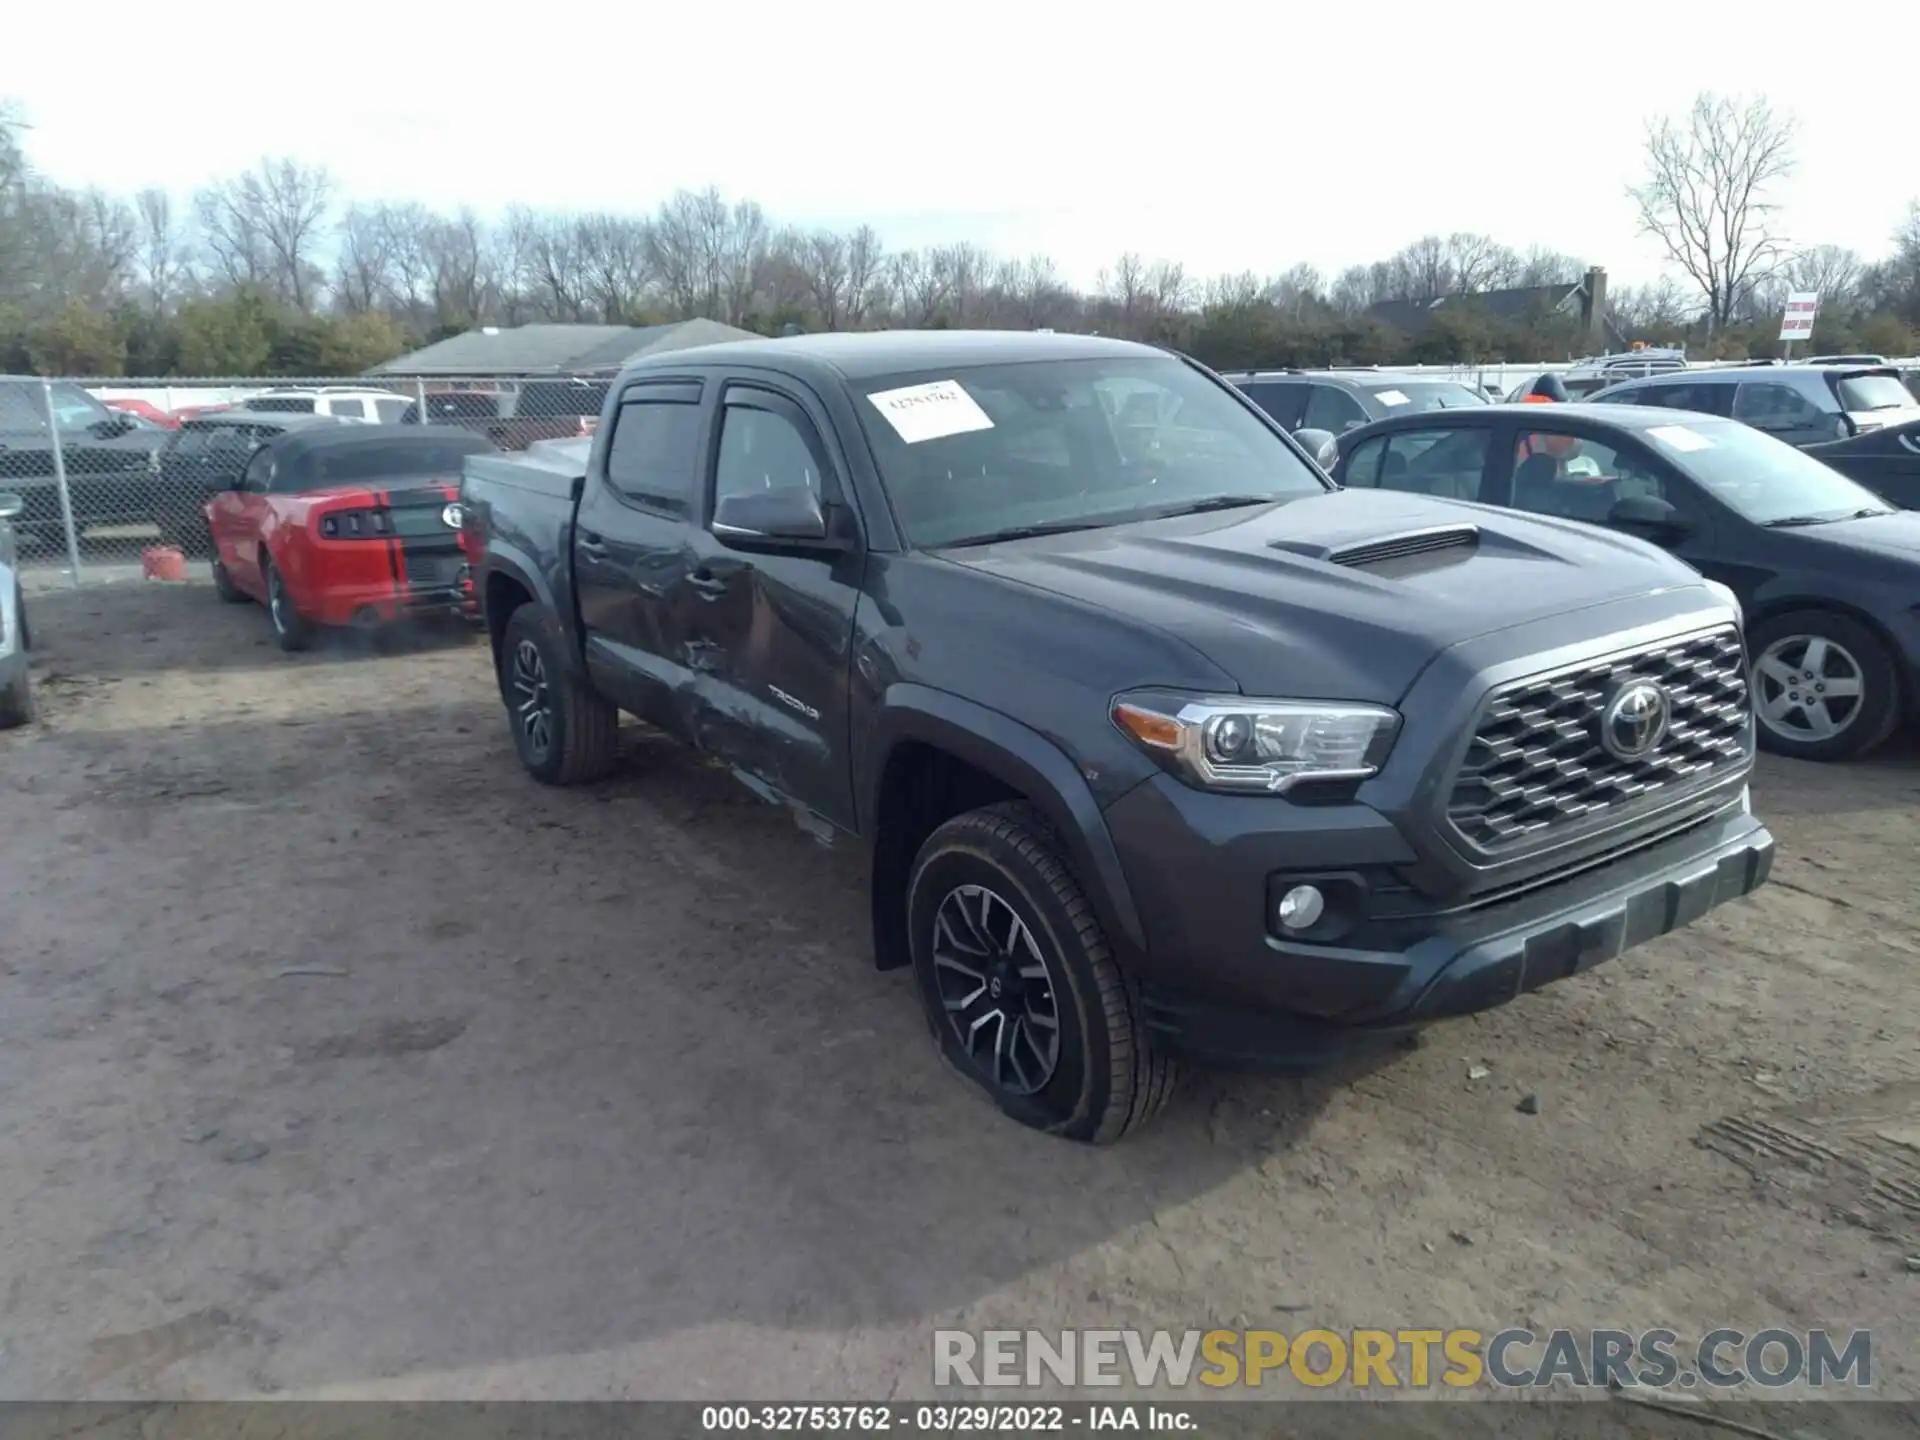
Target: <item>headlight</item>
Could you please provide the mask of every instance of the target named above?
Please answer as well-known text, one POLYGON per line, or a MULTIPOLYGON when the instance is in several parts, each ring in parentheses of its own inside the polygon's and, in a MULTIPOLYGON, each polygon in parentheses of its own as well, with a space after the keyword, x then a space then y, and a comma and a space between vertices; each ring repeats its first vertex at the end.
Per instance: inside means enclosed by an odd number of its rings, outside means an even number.
POLYGON ((1744 617, 1743 608, 1736 594, 1723 583, 1710 579, 1704 579, 1704 586, 1714 595, 1732 608, 1737 618, 1743 622, 1744 617))
POLYGON ((1195 788, 1246 793, 1283 793, 1305 780, 1362 780, 1376 774, 1391 747, 1401 719, 1394 710, 1367 704, 1142 693, 1118 697, 1110 710, 1115 724, 1168 770, 1195 788))

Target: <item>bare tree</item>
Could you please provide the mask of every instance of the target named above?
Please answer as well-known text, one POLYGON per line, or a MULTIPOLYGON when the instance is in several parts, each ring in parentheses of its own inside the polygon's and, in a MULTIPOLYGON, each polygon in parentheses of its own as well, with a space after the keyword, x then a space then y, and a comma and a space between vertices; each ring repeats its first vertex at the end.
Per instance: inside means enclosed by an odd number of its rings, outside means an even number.
POLYGON ((176 299, 190 277, 188 249, 178 225, 171 196, 162 189, 151 187, 140 191, 134 202, 137 227, 137 272, 146 303, 156 312, 163 311, 176 299))
POLYGON ((879 297, 886 252, 878 234, 870 225, 862 224, 847 237, 847 280, 843 310, 848 328, 860 328, 865 324, 879 297))
POLYGON ((1816 292, 1821 296, 1821 309, 1829 314, 1850 312, 1856 302, 1863 268, 1861 258, 1857 252, 1842 246, 1823 244, 1798 252, 1784 267, 1782 276, 1787 290, 1816 292))
POLYGON ((1378 293, 1371 267, 1364 265, 1355 265, 1343 270, 1336 279, 1329 293, 1329 300, 1336 312, 1348 318, 1356 317, 1385 296, 1378 293))
POLYGON ((351 205, 344 214, 340 227, 340 241, 335 281, 335 299, 340 308, 350 313, 366 313, 395 301, 394 235, 384 206, 351 205))
POLYGON ((1296 324, 1305 321, 1325 304, 1323 279, 1315 267, 1304 263, 1295 265, 1274 278, 1268 289, 1274 305, 1281 315, 1296 324))
POLYGON ((1521 267, 1520 259, 1512 249, 1486 235, 1469 232, 1455 232, 1447 237, 1445 244, 1445 261, 1452 293, 1471 294, 1514 286, 1521 267))
POLYGON ((1646 139, 1647 179, 1628 191, 1638 206, 1640 230, 1659 241, 1669 258, 1701 290, 1711 322, 1719 328, 1731 321, 1755 288, 1781 263, 1785 249, 1774 229, 1773 187, 1793 172, 1794 123, 1761 98, 1741 99, 1702 92, 1682 122, 1666 116, 1650 124, 1646 139))
POLYGON ((308 310, 321 281, 318 261, 332 195, 332 182, 325 169, 285 158, 263 160, 256 169, 208 187, 194 198, 204 243, 218 269, 231 284, 264 286, 295 309, 308 310))
POLYGON ((648 226, 646 220, 603 212, 581 216, 576 225, 576 241, 590 300, 604 323, 634 323, 644 310, 651 276, 648 226))
POLYGON ((793 257, 814 310, 827 330, 834 331, 842 327, 849 269, 846 238, 831 230, 822 230, 787 241, 783 246, 793 257))
POLYGON ((1584 261, 1537 245, 1530 248, 1517 259, 1517 269, 1509 283, 1519 288, 1537 288, 1560 284, 1570 286, 1578 282, 1588 267, 1584 261))
POLYGON ((888 278, 897 311, 908 327, 928 327, 947 304, 953 291, 954 277, 953 257, 949 251, 936 249, 926 252, 909 250, 895 254, 888 263, 888 278))

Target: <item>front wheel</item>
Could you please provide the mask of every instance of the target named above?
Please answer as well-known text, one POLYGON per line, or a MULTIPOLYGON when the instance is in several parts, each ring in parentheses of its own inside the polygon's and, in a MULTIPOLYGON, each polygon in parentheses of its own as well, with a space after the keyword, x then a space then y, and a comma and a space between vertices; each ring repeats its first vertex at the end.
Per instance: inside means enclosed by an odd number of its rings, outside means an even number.
POLYGON ((515 748, 527 772, 543 784, 564 786, 584 783, 603 776, 614 764, 617 747, 618 710, 566 667, 557 626, 545 610, 528 603, 513 612, 504 631, 499 658, 500 690, 509 716, 515 748))
POLYGON ((262 555, 261 564, 268 600, 268 610, 279 647, 287 653, 306 650, 312 642, 314 632, 311 624, 300 616, 283 577, 271 559, 262 555))
POLYGON ((1758 737, 1764 748, 1789 757, 1817 761, 1844 760, 1862 756, 1886 740, 1897 725, 1901 701, 1897 671, 1887 647, 1869 627, 1848 615, 1827 611, 1803 611, 1767 618, 1749 631, 1758 737))
POLYGON ((909 880, 907 907, 914 967, 929 1021, 944 1057, 1012 1118, 1030 1127, 1084 1142, 1110 1144, 1144 1125, 1166 1105, 1178 1075, 1173 1060, 1156 1050, 1140 1019, 1138 999, 1117 966, 1088 901, 1036 812, 1021 801, 961 814, 938 828, 922 847, 909 880))

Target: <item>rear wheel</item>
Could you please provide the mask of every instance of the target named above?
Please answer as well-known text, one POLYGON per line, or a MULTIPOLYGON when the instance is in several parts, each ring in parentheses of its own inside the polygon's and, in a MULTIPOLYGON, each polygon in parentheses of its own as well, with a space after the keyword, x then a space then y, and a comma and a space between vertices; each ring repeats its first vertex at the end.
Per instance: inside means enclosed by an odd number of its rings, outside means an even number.
POLYGON ((907 897, 913 963, 931 1028, 945 1058, 1012 1118, 1035 1129, 1094 1144, 1112 1143, 1142 1126, 1163 1109, 1176 1086, 1176 1064, 1156 1050, 1141 1021, 1138 997, 1116 965, 1093 910, 1037 814, 1025 802, 1010 802, 959 815, 936 829, 916 858, 907 897))
POLYGON ((499 660, 499 679, 517 753, 529 774, 546 785, 574 785, 600 778, 613 766, 617 748, 618 710, 567 669, 556 624, 544 609, 527 603, 513 612, 504 631, 499 660))
POLYGON ((296 652, 307 649, 313 641, 314 627, 300 616, 282 575, 269 557, 262 555, 261 564, 268 600, 268 609, 278 644, 283 651, 296 652))
POLYGON ((1800 611, 1769 618, 1751 627, 1749 641, 1753 656, 1754 703, 1760 741, 1767 749, 1790 757, 1819 761, 1843 760, 1863 755, 1885 741, 1897 725, 1901 701, 1897 671, 1887 647, 1869 627, 1848 615, 1827 611, 1800 611))

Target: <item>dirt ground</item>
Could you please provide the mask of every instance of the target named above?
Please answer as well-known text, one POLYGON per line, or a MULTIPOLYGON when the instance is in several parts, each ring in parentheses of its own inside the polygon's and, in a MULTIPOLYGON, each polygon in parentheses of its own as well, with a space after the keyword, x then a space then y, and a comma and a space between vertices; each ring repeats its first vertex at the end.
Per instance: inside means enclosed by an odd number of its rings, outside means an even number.
POLYGON ((279 654, 259 609, 220 605, 206 587, 124 586, 35 598, 41 723, 0 743, 0 1398, 245 1396, 855 1398, 929 1395, 933 1327, 1466 1326, 1874 1327, 1878 1392, 1916 1397, 1915 1145, 1919 1145, 1920 759, 1911 745, 1858 767, 1763 763, 1755 798, 1782 843, 1770 887, 1600 971, 1308 1081, 1198 1074, 1155 1128, 1104 1152, 1024 1133, 973 1096, 938 1064, 906 975, 871 969, 858 853, 823 850, 717 770, 637 735, 617 778, 584 792, 545 791, 519 773, 478 641, 426 636, 395 653, 279 654))

